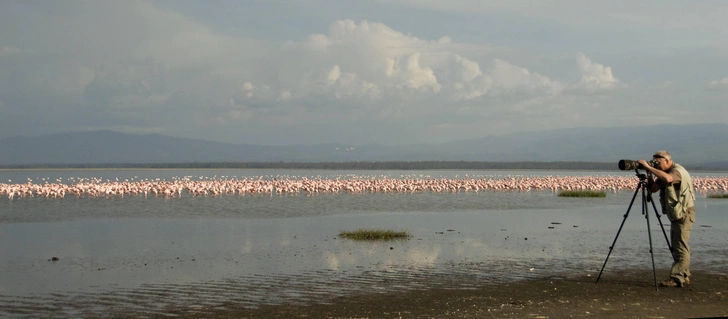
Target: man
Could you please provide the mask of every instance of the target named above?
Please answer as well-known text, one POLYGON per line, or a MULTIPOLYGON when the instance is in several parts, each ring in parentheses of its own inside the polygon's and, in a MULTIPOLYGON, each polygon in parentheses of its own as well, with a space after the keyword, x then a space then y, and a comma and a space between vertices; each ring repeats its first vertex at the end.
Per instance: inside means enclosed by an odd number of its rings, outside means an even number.
POLYGON ((649 191, 654 192, 660 191, 660 201, 663 212, 672 223, 670 228, 672 252, 674 260, 671 268, 670 279, 661 282, 660 285, 664 287, 683 287, 689 283, 690 250, 688 244, 692 226, 695 220, 695 199, 692 180, 688 172, 680 165, 672 161, 671 155, 666 151, 657 151, 652 157, 656 167, 651 167, 645 159, 638 161, 647 172, 649 191))

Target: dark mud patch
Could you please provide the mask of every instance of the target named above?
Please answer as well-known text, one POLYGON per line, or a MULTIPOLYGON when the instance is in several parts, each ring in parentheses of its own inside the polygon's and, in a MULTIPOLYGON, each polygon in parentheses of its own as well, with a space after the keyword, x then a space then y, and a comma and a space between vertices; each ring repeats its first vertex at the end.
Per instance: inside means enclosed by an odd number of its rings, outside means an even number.
POLYGON ((217 308, 181 309, 171 312, 182 318, 491 318, 495 317, 516 318, 561 318, 578 317, 601 318, 687 318, 728 316, 728 278, 725 274, 703 273, 693 273, 694 282, 686 288, 655 288, 652 271, 618 272, 603 277, 597 285, 591 276, 530 278, 521 281, 502 283, 482 283, 467 289, 452 287, 437 287, 399 292, 372 292, 337 297, 327 301, 308 304, 289 303, 277 305, 265 305, 255 308, 247 308, 235 303, 226 303, 217 308))

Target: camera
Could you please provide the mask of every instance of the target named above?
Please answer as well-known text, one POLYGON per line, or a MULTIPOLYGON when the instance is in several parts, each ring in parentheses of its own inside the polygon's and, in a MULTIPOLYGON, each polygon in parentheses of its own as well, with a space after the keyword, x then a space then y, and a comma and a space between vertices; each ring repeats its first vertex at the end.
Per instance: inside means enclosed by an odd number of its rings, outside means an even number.
MULTIPOLYGON (((644 170, 646 168, 637 161, 623 159, 619 161, 618 165, 620 170, 625 170, 642 169, 644 170)), ((654 159, 646 163, 650 166, 654 168, 658 167, 659 163, 656 159, 654 159)))

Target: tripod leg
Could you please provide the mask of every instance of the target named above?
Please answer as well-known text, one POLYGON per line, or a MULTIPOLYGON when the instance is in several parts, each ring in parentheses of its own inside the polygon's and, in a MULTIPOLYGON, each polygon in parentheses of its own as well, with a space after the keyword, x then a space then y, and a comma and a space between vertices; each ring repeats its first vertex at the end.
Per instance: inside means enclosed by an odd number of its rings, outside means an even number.
POLYGON ((615 245, 617 240, 632 207, 636 197, 640 190, 641 184, 639 184, 636 189, 626 212, 616 235, 611 246, 609 247, 609 251, 598 276, 595 283, 596 284, 598 283, 601 276, 608 260, 615 245))
POLYGON ((658 211, 654 203, 654 201, 651 201, 652 205, 652 207, 657 218, 658 222, 660 226, 670 252, 674 259, 674 254, 673 254, 671 245, 670 240, 669 240, 664 227, 661 221, 661 217, 662 215, 658 213, 658 211))
POLYGON ((646 191, 646 186, 642 186, 642 212, 645 217, 647 225, 648 235, 650 247, 650 253, 652 261, 653 272, 653 276, 656 290, 658 286, 656 274, 656 270, 654 258, 653 247, 652 242, 650 225, 649 216, 649 212, 647 204, 647 199, 645 191, 646 191))

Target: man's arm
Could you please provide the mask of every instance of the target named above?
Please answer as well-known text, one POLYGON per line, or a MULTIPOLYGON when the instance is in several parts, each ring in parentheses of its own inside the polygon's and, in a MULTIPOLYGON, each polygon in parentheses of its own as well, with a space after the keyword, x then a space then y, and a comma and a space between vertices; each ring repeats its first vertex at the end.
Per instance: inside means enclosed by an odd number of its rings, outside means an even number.
POLYGON ((654 175, 659 180, 668 184, 671 184, 673 181, 673 177, 669 174, 668 173, 658 169, 652 167, 643 159, 638 161, 642 166, 646 170, 654 175))

